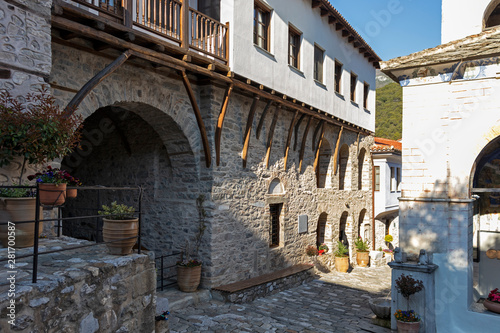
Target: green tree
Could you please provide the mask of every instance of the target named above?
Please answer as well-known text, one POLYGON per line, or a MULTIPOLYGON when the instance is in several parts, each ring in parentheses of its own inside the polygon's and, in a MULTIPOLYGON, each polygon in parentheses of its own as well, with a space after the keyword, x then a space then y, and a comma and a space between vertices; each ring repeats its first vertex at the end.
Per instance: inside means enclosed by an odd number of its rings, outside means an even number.
POLYGON ((386 138, 394 140, 398 140, 402 138, 402 87, 398 84, 394 82, 376 90, 376 124, 375 135, 378 137, 386 138))

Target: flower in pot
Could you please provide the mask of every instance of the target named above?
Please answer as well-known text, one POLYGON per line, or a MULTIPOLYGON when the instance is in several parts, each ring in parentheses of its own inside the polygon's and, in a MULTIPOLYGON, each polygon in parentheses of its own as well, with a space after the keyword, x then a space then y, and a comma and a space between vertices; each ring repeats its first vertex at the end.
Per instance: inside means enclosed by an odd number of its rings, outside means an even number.
POLYGON ((335 267, 338 272, 346 273, 348 271, 349 267, 349 263, 348 250, 346 246, 340 241, 338 241, 337 244, 337 249, 334 253, 335 257, 335 267))
POLYGON ((318 248, 318 254, 321 255, 326 254, 329 250, 328 246, 324 243, 322 243, 318 248))
MULTIPOLYGON (((63 156, 71 152, 80 140, 82 117, 74 114, 67 116, 63 116, 63 112, 56 103, 55 98, 48 94, 47 90, 41 90, 36 94, 29 94, 22 100, 13 98, 7 91, 0 92, 0 145, 0 167, 7 166, 18 159, 22 161, 17 185, 21 186, 25 169, 27 164, 40 164, 63 156)), ((36 202, 35 198, 20 188, 15 197, 2 197, 0 208, 0 223, 5 223, 0 225, 0 240, 6 238, 7 232, 7 222, 15 222, 35 220, 36 202), (18 211, 26 212, 23 216, 19 217, 18 211)), ((33 239, 35 223, 25 223, 16 225, 16 247, 24 247, 33 246, 33 239)), ((39 231, 41 232, 43 226, 40 222, 39 231)), ((0 196, 6 195, 3 191, 0 196)))
POLYGON ((358 237, 354 242, 357 252, 356 256, 357 264, 360 267, 365 267, 368 265, 369 261, 369 245, 368 241, 364 241, 359 235, 358 237))
POLYGON ((420 316, 413 310, 409 310, 410 298, 413 294, 420 292, 423 288, 423 282, 420 280, 416 280, 410 276, 405 276, 407 275, 403 274, 396 280, 396 290, 406 299, 407 303, 407 311, 398 310, 394 313, 397 323, 398 331, 412 333, 418 333, 420 329, 420 316))
POLYGON ((186 292, 192 292, 196 291, 201 281, 201 277, 202 261, 196 258, 198 255, 199 249, 206 227, 206 212, 203 205, 205 200, 204 195, 200 195, 196 200, 196 204, 198 212, 198 229, 194 241, 194 248, 191 248, 189 241, 186 241, 184 250, 181 255, 181 260, 177 262, 177 283, 181 291, 186 292))
POLYGON ((496 289, 491 290, 489 294, 487 299, 483 302, 484 307, 488 309, 488 310, 496 313, 500 313, 500 293, 498 288, 494 288, 496 289))
POLYGON ((124 204, 119 204, 115 201, 108 206, 104 204, 98 213, 103 216, 103 239, 107 246, 111 254, 118 255, 125 255, 130 254, 137 240, 138 232, 138 218, 134 216, 135 208, 124 204))
POLYGON ((44 170, 33 175, 27 176, 28 180, 35 180, 38 185, 39 191, 40 203, 44 205, 53 206, 57 206, 61 205, 65 202, 66 196, 66 192, 67 180, 65 176, 66 171, 55 168, 50 167, 52 166, 47 166, 46 170, 44 170))

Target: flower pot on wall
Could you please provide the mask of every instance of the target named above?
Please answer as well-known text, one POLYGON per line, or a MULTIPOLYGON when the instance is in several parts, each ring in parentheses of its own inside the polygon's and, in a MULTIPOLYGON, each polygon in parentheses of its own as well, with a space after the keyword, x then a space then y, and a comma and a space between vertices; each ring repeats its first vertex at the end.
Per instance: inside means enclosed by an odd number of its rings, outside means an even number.
POLYGON ((58 206, 64 204, 66 197, 66 188, 67 184, 64 183, 60 184, 45 183, 41 183, 39 186, 39 193, 40 203, 44 205, 51 206, 58 206))
POLYGON ((356 257, 357 265, 360 267, 367 267, 367 266, 369 262, 369 252, 359 252, 358 250, 356 257))
POLYGON ((419 333, 420 329, 420 321, 416 322, 406 322, 398 320, 397 321, 397 325, 398 333, 419 333))
POLYGON ((335 267, 338 272, 346 273, 348 271, 349 267, 349 257, 345 256, 347 257, 335 257, 335 267))
POLYGON ((201 278, 201 265, 190 267, 177 265, 177 283, 181 291, 186 292, 195 292, 200 284, 201 278))
MULTIPOLYGON (((0 222, 7 222, 34 221, 36 214, 36 198, 30 197, 24 198, 0 198, 0 222)), ((14 247, 21 248, 33 246, 34 242, 35 222, 29 223, 15 224, 15 243, 14 247)), ((8 235, 8 225, 0 225, 0 240, 3 247, 7 247, 9 242, 8 235)), ((43 223, 40 221, 38 238, 43 229, 43 223)), ((43 219, 43 212, 40 208, 39 220, 43 219)))
POLYGON ((486 299, 483 304, 485 308, 492 312, 499 313, 500 315, 500 303, 494 302, 487 299, 486 299))
POLYGON ((103 218, 103 240, 110 243, 106 244, 111 254, 118 255, 126 255, 131 253, 133 247, 137 241, 137 238, 124 239, 125 238, 134 237, 138 236, 138 218, 122 220, 115 220, 103 218), (124 240, 118 240, 123 238, 124 240))
POLYGON ((77 188, 71 187, 73 188, 67 188, 66 191, 66 198, 69 199, 73 199, 77 197, 77 188))

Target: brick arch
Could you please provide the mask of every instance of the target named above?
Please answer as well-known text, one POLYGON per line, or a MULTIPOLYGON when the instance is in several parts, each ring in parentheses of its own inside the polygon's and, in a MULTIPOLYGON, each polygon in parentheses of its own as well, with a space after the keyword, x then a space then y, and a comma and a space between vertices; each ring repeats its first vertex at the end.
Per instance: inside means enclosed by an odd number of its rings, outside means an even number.
POLYGON ((487 6, 483 15, 483 20, 482 24, 483 30, 494 26, 500 25, 500 15, 497 14, 500 10, 500 0, 492 0, 488 6, 487 6))

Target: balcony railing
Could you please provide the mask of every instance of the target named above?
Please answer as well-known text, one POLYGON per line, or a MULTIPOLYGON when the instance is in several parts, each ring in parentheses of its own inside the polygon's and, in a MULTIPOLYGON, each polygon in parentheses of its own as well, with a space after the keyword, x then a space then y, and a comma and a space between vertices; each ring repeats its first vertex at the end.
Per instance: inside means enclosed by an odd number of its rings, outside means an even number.
POLYGON ((223 24, 192 8, 184 8, 189 0, 74 0, 70 1, 88 9, 98 15, 109 16, 131 28, 138 28, 175 42, 181 47, 187 50, 190 49, 227 63, 228 59, 229 24, 223 24))

